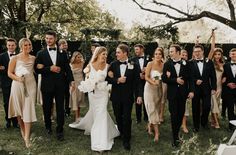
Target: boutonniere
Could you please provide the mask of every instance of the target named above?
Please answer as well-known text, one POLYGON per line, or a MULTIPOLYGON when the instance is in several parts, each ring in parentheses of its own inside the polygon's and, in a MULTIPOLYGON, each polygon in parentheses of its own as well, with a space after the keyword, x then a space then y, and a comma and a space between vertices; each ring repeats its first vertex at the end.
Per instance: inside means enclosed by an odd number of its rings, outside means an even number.
POLYGON ((131 69, 131 71, 134 67, 134 62, 132 61, 130 62, 128 62, 128 69, 131 69))
POLYGON ((209 61, 209 59, 207 58, 205 60, 207 64, 209 61))
POLYGON ((60 53, 63 53, 63 50, 60 50, 60 53))
POLYGON ((149 55, 146 56, 146 61, 149 61, 150 57, 149 59, 149 55))
POLYGON ((186 61, 184 60, 182 60, 182 64, 185 65, 186 65, 186 61))

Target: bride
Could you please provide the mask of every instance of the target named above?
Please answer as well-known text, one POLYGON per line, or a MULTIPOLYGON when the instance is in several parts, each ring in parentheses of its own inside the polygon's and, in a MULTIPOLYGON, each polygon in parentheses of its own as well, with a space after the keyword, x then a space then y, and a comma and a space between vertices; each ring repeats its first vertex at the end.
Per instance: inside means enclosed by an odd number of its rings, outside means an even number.
POLYGON ((89 110, 85 116, 78 125, 74 126, 74 128, 85 130, 85 135, 91 135, 91 149, 95 151, 99 151, 99 152, 107 150, 111 150, 115 137, 119 136, 119 132, 111 118, 107 110, 109 87, 107 81, 105 81, 107 74, 108 64, 106 63, 107 55, 107 49, 104 47, 97 47, 88 66, 85 68, 84 72, 86 72, 86 80, 82 82, 78 88, 84 92, 88 92, 88 97, 90 106, 89 110))

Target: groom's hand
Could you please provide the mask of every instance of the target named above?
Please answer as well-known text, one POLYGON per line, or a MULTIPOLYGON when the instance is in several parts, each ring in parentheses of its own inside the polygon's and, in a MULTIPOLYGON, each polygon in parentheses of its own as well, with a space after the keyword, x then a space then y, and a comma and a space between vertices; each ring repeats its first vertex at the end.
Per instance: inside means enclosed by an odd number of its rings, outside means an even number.
POLYGON ((55 73, 59 73, 61 70, 61 68, 55 65, 52 65, 50 68, 51 71, 55 73))
POLYGON ((143 103, 142 97, 137 97, 137 99, 136 103, 140 105, 141 104, 143 103))
POLYGON ((125 83, 126 81, 126 77, 124 76, 120 76, 122 77, 118 78, 118 84, 121 83, 125 83))

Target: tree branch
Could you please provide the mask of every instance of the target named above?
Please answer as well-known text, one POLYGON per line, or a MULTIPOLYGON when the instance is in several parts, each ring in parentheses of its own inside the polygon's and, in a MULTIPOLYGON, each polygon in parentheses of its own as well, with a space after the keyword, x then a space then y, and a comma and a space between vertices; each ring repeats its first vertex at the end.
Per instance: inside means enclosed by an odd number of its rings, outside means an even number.
MULTIPOLYGON (((164 15, 168 18, 174 20, 172 23, 173 25, 179 23, 189 21, 194 21, 204 17, 209 18, 224 24, 236 30, 236 21, 231 19, 231 20, 217 14, 207 11, 202 11, 201 13, 188 16, 189 15, 185 15, 185 17, 181 17, 173 16, 169 14, 166 12, 153 10, 148 8, 143 7, 142 5, 135 0, 132 0, 143 10, 145 10, 154 13, 162 15, 164 15)), ((161 3, 160 5, 167 7, 182 14, 186 14, 185 13, 171 6, 164 4, 161 3)), ((230 1, 232 0, 228 0, 226 1, 230 1)), ((152 2, 154 3, 155 0, 152 2)), ((158 2, 157 2, 158 4, 160 3, 158 2)))
POLYGON ((236 20, 235 17, 236 19, 235 14, 235 10, 234 5, 233 5, 231 0, 226 0, 230 11, 230 17, 232 21, 236 21, 236 20))
POLYGON ((184 15, 188 17, 191 17, 192 15, 182 11, 169 5, 159 2, 158 2, 155 0, 153 0, 153 3, 157 4, 155 5, 160 5, 171 9, 174 10, 179 13, 184 15))

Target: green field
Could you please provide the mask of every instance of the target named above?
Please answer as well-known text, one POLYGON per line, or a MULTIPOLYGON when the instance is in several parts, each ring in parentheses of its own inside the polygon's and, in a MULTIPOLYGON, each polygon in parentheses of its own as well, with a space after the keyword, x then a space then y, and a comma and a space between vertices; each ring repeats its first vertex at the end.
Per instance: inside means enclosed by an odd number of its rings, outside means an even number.
MULTIPOLYGON (((220 121, 221 129, 200 130, 199 134, 194 134, 191 130, 192 124, 192 120, 190 117, 189 120, 188 125, 190 129, 190 134, 183 134, 181 131, 181 137, 183 137, 183 143, 181 147, 177 149, 172 148, 171 143, 172 138, 171 134, 171 130, 169 113, 166 110, 165 117, 165 121, 160 127, 160 136, 159 141, 157 144, 153 142, 153 137, 149 136, 145 130, 145 123, 143 122, 137 125, 135 122, 135 115, 134 111, 132 117, 133 118, 132 131, 131 148, 130 152, 124 150, 122 145, 122 141, 118 139, 115 139, 115 143, 111 151, 104 152, 103 154, 124 154, 131 154, 135 155, 142 154, 168 155, 173 154, 190 155, 194 155, 215 154, 216 151, 220 143, 226 143, 230 138, 232 133, 231 133, 226 130, 227 126, 227 122, 221 119, 220 121)), ((67 118, 65 124, 65 139, 62 143, 56 140, 55 129, 55 123, 53 123, 53 136, 49 140, 46 136, 43 120, 42 122, 42 109, 40 105, 36 105, 37 115, 38 121, 33 124, 31 137, 32 141, 32 146, 30 149, 26 149, 23 141, 21 138, 19 129, 12 129, 14 128, 6 129, 5 126, 3 105, 1 98, 0 111, 0 155, 10 154, 25 155, 23 154, 44 155, 66 155, 97 154, 101 154, 90 150, 90 137, 83 134, 83 131, 74 130, 68 127, 68 124, 72 122, 74 118, 67 118)), ((114 119, 113 112, 110 103, 109 106, 109 112, 114 119)), ((82 108, 82 116, 85 114, 88 108, 82 108)))

